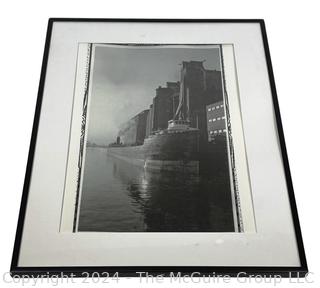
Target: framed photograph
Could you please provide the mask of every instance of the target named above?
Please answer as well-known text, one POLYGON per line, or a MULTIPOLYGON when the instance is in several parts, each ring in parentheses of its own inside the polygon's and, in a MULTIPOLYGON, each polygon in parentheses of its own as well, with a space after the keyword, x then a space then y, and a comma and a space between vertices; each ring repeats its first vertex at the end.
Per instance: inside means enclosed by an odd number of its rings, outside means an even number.
POLYGON ((245 276, 254 275, 304 276, 308 272, 294 197, 265 29, 264 20, 72 19, 50 19, 49 22, 33 130, 11 269, 12 275, 130 276, 153 275, 172 276, 182 274, 245 276))

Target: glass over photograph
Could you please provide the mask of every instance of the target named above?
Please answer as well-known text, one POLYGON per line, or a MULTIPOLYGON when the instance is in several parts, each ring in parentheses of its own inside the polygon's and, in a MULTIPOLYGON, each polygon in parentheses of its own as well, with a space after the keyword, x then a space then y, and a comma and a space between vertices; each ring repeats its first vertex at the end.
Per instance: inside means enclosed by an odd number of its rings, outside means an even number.
POLYGON ((68 170, 73 169, 67 178, 63 209, 61 225, 75 232, 243 232, 242 214, 237 181, 237 168, 235 164, 232 124, 230 120, 228 93, 225 82, 224 60, 221 45, 161 45, 79 44, 78 62, 74 105, 81 102, 81 109, 74 108, 72 128, 81 132, 72 135, 69 152, 78 154, 76 166, 69 158, 68 170), (78 144, 79 149, 72 149, 72 143, 78 144))

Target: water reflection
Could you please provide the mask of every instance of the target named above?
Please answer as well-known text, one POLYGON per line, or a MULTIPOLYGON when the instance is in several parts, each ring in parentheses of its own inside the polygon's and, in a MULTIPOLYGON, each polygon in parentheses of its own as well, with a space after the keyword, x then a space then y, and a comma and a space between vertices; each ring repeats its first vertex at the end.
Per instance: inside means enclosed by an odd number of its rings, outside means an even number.
POLYGON ((223 172, 212 175, 196 175, 174 172, 146 171, 142 168, 131 165, 123 161, 107 155, 105 148, 87 148, 86 161, 80 210, 78 231, 121 231, 125 232, 132 231, 169 232, 190 232, 194 231, 203 232, 221 232, 234 231, 232 209, 230 195, 229 181, 223 172))

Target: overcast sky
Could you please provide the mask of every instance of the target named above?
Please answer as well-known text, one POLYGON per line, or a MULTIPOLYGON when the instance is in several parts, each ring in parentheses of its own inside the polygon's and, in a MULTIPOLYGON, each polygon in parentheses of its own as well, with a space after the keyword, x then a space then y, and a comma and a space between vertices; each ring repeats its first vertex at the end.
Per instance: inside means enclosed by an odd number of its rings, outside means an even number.
POLYGON ((165 86, 167 82, 180 81, 180 70, 182 61, 201 61, 205 60, 204 65, 205 69, 220 70, 219 51, 217 48, 168 48, 154 47, 150 48, 142 47, 137 48, 131 47, 99 46, 95 48, 92 78, 92 92, 90 101, 88 140, 100 144, 108 144, 115 141, 120 125, 134 116, 143 110, 148 109, 155 94, 155 89, 159 86, 165 86))

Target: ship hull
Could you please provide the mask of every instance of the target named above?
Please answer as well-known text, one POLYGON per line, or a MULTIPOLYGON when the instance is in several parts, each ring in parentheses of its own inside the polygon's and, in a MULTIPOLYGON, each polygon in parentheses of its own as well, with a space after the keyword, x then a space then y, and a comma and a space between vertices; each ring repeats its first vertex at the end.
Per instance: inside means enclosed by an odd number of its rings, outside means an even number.
POLYGON ((159 134, 153 135, 145 139, 143 145, 135 146, 130 146, 108 147, 107 151, 108 155, 112 156, 127 162, 133 165, 140 166, 146 169, 153 170, 178 171, 183 171, 197 173, 199 172, 199 137, 197 129, 192 131, 159 134))

